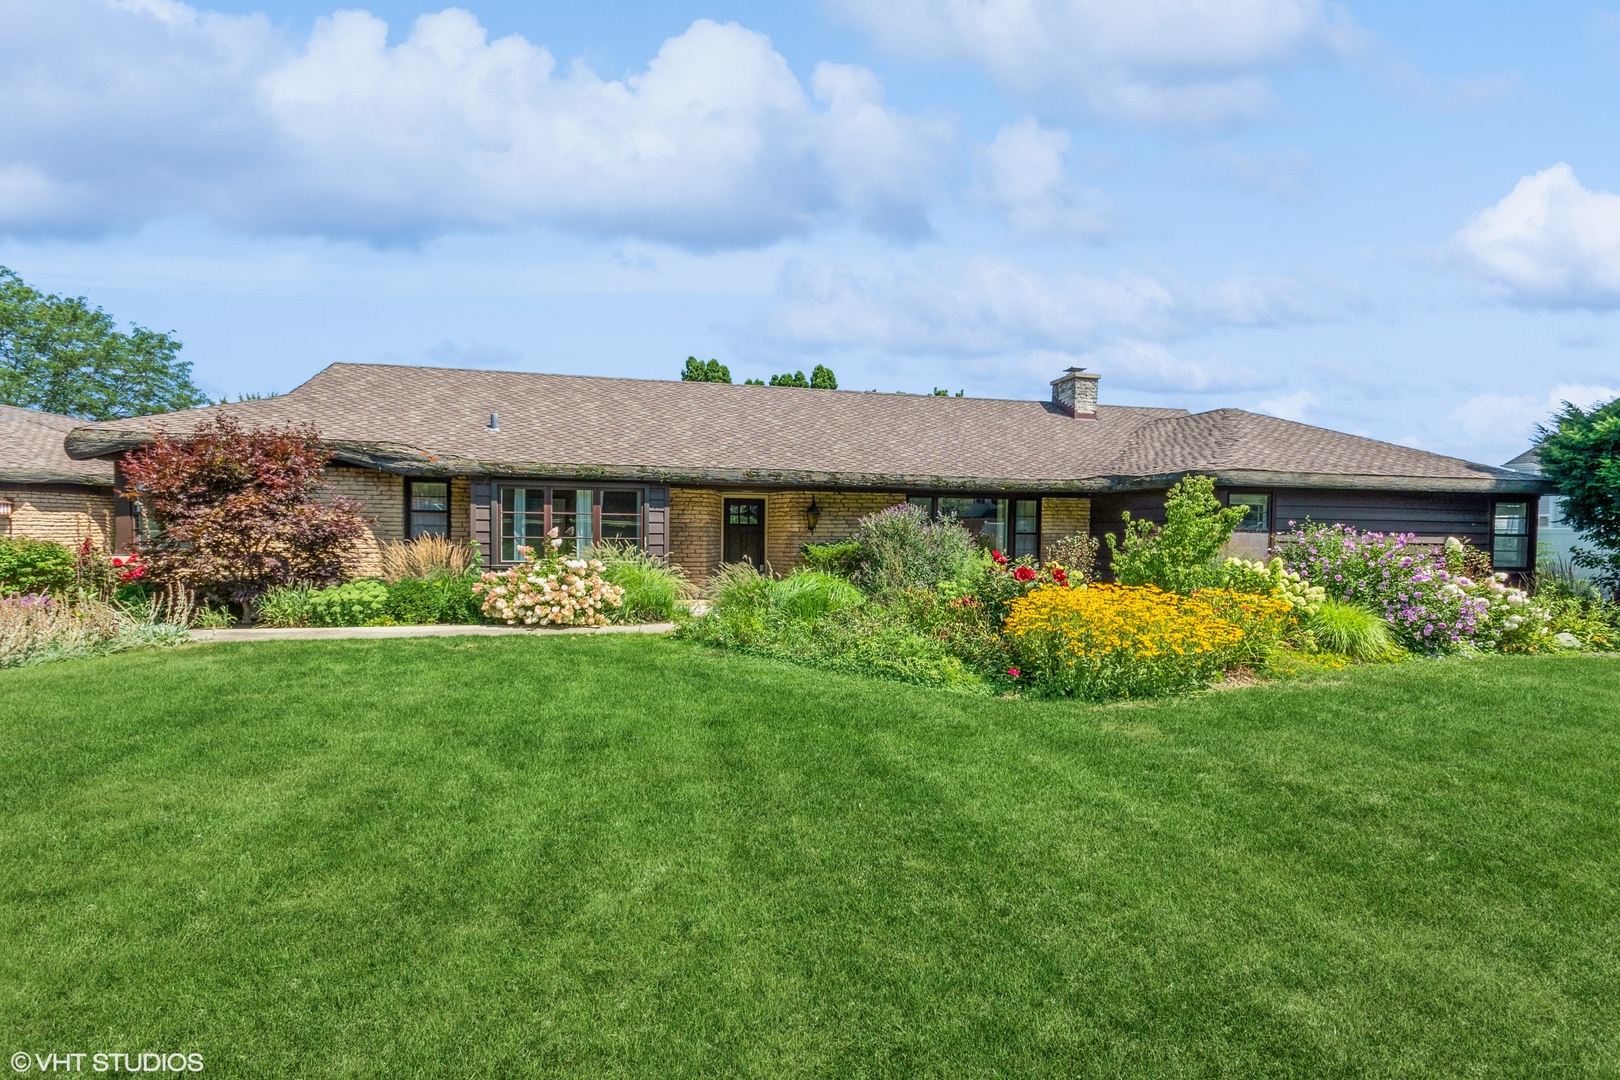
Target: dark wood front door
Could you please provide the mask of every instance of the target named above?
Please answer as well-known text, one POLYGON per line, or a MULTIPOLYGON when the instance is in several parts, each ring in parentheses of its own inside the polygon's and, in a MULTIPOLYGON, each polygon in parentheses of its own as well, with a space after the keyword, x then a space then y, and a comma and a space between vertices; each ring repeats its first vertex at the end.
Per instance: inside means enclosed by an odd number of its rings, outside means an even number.
POLYGON ((748 560, 757 568, 764 568, 765 504, 763 499, 727 499, 724 503, 723 559, 726 564, 748 560))

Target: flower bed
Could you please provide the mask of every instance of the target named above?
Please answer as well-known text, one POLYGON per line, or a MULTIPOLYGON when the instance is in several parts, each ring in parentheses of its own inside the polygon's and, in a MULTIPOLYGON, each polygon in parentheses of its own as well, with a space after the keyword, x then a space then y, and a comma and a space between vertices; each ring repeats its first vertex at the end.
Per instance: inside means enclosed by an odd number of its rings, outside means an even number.
POLYGON ((523 562, 507 570, 485 573, 473 588, 482 598, 485 615, 509 625, 603 626, 608 624, 607 610, 622 606, 625 590, 602 579, 605 564, 594 558, 563 558, 557 553, 562 543, 554 527, 547 544, 538 549, 519 547, 523 562))

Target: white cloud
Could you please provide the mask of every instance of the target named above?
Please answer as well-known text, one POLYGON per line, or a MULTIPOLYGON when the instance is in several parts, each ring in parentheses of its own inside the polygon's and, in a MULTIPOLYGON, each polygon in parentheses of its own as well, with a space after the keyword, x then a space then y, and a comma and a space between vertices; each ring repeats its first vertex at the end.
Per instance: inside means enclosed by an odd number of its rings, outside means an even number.
POLYGON ((1252 117, 1275 104, 1266 74, 1323 55, 1341 55, 1359 46, 1362 38, 1341 8, 1318 0, 1130 0, 832 0, 839 11, 893 52, 927 58, 970 62, 982 68, 1001 87, 1024 98, 1127 122, 1199 126, 1252 117))
POLYGON ((452 230, 505 230, 545 225, 589 234, 634 236, 700 248, 760 244, 847 219, 888 234, 921 235, 947 128, 936 120, 904 116, 886 107, 878 81, 862 68, 818 66, 809 95, 766 38, 743 27, 701 20, 665 43, 643 72, 608 81, 578 62, 562 73, 549 51, 516 35, 492 40, 471 14, 455 8, 418 18, 403 41, 389 46, 384 22, 358 10, 319 19, 307 40, 287 42, 261 17, 223 16, 165 0, 130 3, 0 0, 0 97, 0 231, 53 234, 135 227, 153 218, 190 213, 234 229, 408 241, 452 230))
POLYGON ((1003 210, 1015 231, 1026 236, 1098 241, 1117 230, 1117 216, 1111 203, 1101 192, 1077 190, 1066 169, 1071 137, 1063 131, 1041 127, 1034 119, 1027 119, 1003 127, 992 142, 978 151, 978 178, 971 201, 1003 210))
POLYGON ((1221 327, 1281 325, 1309 321, 1326 312, 1326 305, 1295 282, 1232 278, 1211 287, 1192 287, 1142 274, 1045 276, 1001 260, 980 257, 943 265, 913 265, 874 275, 841 265, 789 260, 779 275, 774 305, 744 332, 747 347, 788 351, 876 350, 890 354, 977 359, 991 357, 1022 358, 1046 371, 1058 358, 1102 368, 1127 385, 1197 391, 1262 385, 1264 380, 1250 369, 1182 361, 1168 352, 1163 343, 1221 327))
POLYGON ((1620 389, 1603 385, 1583 384, 1561 384, 1552 388, 1543 399, 1533 395, 1508 395, 1493 393, 1477 395, 1453 411, 1452 420, 1462 431, 1469 442, 1494 444, 1509 440, 1528 443, 1536 424, 1545 422, 1567 401, 1583 407, 1612 400, 1620 394, 1620 389))
POLYGON ((1321 404, 1319 400, 1311 391, 1302 389, 1292 394, 1264 400, 1258 404, 1261 411, 1273 416, 1302 423, 1307 421, 1307 414, 1310 409, 1321 404))
POLYGON ((1513 301, 1530 306, 1603 309, 1620 307, 1620 194, 1591 191, 1581 185, 1568 164, 1562 163, 1521 179, 1509 195, 1474 218, 1457 235, 1457 243, 1475 271, 1500 286, 1513 301))

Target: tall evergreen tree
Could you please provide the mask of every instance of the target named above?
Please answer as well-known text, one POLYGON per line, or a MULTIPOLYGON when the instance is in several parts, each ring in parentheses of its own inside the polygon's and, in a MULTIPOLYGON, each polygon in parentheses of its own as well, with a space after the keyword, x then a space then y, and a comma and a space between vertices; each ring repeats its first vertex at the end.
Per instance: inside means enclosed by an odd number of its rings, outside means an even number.
POLYGON ((1597 579, 1612 592, 1620 594, 1620 397, 1589 412, 1567 402, 1548 424, 1537 427, 1537 452, 1544 474, 1557 484, 1563 499, 1564 519, 1596 547, 1576 547, 1574 563, 1598 571, 1597 579))
POLYGON ((0 265, 0 402, 98 421, 179 410, 210 403, 191 381, 191 364, 178 358, 181 343, 170 334, 155 332, 132 324, 127 333, 119 330, 112 317, 83 298, 66 298, 43 293, 24 282, 16 273, 0 265))

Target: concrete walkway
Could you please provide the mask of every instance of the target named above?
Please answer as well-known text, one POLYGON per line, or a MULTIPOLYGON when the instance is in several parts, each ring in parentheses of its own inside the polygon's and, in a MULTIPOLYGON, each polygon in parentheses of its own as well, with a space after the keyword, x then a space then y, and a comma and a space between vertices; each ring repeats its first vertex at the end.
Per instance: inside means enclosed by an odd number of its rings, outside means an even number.
POLYGON ((537 636, 591 634, 662 634, 676 629, 674 622, 600 627, 525 628, 489 625, 451 625, 237 629, 194 629, 189 633, 192 643, 243 642, 277 640, 316 640, 521 635, 537 636))

